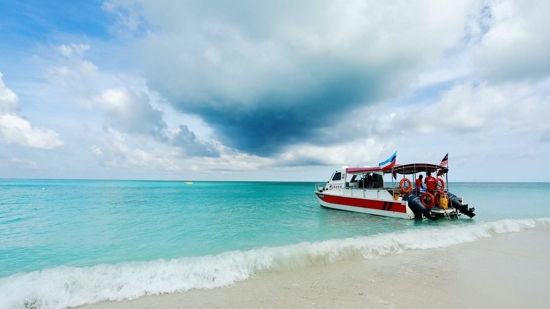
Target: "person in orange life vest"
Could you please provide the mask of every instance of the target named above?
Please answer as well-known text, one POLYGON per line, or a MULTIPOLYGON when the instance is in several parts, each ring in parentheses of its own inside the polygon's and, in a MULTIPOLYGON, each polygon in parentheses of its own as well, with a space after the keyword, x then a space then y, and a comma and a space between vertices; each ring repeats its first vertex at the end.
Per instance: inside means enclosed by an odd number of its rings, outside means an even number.
POLYGON ((419 175, 419 178, 416 179, 415 183, 417 195, 420 195, 422 190, 423 191, 423 185, 422 181, 423 179, 423 175, 419 175))
POLYGON ((426 175, 427 176, 425 180, 426 188, 428 191, 429 192, 433 194, 433 190, 434 192, 436 190, 437 182, 436 178, 432 176, 431 177, 431 172, 427 172, 426 175))

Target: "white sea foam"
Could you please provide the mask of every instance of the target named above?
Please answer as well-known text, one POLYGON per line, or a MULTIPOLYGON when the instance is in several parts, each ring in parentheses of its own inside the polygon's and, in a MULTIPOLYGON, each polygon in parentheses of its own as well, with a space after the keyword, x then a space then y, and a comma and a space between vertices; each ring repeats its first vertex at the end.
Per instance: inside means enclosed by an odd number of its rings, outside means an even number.
POLYGON ((309 266, 330 264, 335 262, 360 258, 373 259, 409 250, 440 248, 474 241, 480 238, 490 237, 494 234, 516 232, 540 226, 550 225, 550 218, 507 220, 452 227, 423 229, 365 237, 331 240, 314 243, 303 243, 280 247, 255 249, 248 251, 238 251, 226 252, 220 255, 145 262, 132 262, 81 268, 69 267, 59 267, 23 274, 17 274, 4 278, 0 278, 0 308, 65 308, 108 300, 134 299, 143 296, 186 291, 190 289, 209 289, 226 286, 249 278, 255 273, 266 271, 277 271, 309 266))

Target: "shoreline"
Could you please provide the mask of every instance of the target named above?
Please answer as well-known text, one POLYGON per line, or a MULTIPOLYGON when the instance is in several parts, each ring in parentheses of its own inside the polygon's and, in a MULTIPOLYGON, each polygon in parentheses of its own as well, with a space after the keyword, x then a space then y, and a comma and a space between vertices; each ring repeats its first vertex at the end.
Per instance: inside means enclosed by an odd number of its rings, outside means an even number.
POLYGON ((515 233, 498 234, 472 242, 442 248, 423 250, 410 250, 376 259, 339 262, 331 265, 310 267, 288 271, 257 274, 252 278, 227 287, 208 290, 191 290, 186 292, 142 297, 127 301, 110 301, 76 307, 96 309, 157 308, 348 308, 498 308, 546 308, 550 302, 550 295, 546 287, 550 282, 550 264, 548 260, 550 253, 550 227, 544 226, 515 233))

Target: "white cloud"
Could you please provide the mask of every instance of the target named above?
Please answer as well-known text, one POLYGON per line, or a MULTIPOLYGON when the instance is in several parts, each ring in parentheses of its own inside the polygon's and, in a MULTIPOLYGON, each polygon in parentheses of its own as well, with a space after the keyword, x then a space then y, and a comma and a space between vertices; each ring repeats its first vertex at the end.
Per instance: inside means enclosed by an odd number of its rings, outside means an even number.
POLYGON ((99 145, 92 145, 89 150, 101 164, 108 167, 125 167, 130 168, 135 167, 147 170, 153 170, 170 171, 174 172, 180 170, 179 166, 170 158, 175 156, 176 151, 162 151, 165 149, 159 149, 157 144, 152 146, 147 140, 136 138, 112 129, 107 129, 101 137, 99 145))
POLYGON ((518 0, 493 0, 488 2, 486 22, 487 31, 481 38, 480 45, 475 49, 477 70, 480 75, 489 79, 499 81, 528 79, 532 80, 546 77, 550 75, 550 59, 547 52, 550 48, 550 22, 548 12, 550 12, 550 2, 546 1, 518 0))
POLYGON ((435 68, 426 70, 426 71, 419 73, 415 80, 410 84, 412 90, 418 90, 422 91, 423 88, 447 82, 450 82, 463 79, 467 79, 471 74, 473 69, 472 68, 471 57, 470 53, 464 51, 460 53, 447 56, 444 56, 435 68))
POLYGON ((161 112, 152 108, 148 95, 142 92, 141 96, 126 88, 111 88, 105 90, 98 96, 91 99, 97 103, 98 107, 106 116, 109 120, 111 125, 117 128, 123 132, 132 133, 146 133, 156 135, 160 134, 160 131, 164 129, 166 125, 162 118, 163 116, 161 112))
POLYGON ((87 50, 89 50, 90 46, 86 44, 79 44, 63 45, 65 44, 58 46, 58 49, 62 56, 69 58, 73 56, 73 55, 77 57, 82 58, 84 54, 87 50))
POLYGON ((63 142, 57 133, 48 129, 35 128, 31 126, 30 122, 16 115, 10 114, 0 115, 0 135, 5 143, 19 145, 27 147, 45 149, 52 149, 63 146, 63 142))
POLYGON ((2 73, 0 73, 0 114, 15 113, 18 108, 18 98, 16 94, 8 88, 7 88, 2 79, 2 73))
POLYGON ((18 97, 3 83, 2 76, 0 72, 0 137, 5 143, 40 149, 53 149, 63 146, 63 142, 57 133, 49 129, 46 129, 33 127, 29 121, 21 117, 18 113, 18 97))
POLYGON ((464 35, 464 25, 475 6, 473 1, 421 1, 391 4, 386 1, 349 1, 345 2, 317 1, 289 2, 272 6, 262 2, 245 4, 222 3, 212 6, 198 2, 162 1, 109 1, 109 9, 114 12, 116 7, 138 14, 156 30, 147 33, 141 45, 148 76, 153 84, 165 89, 175 98, 180 98, 187 105, 200 102, 215 104, 218 97, 225 98, 236 106, 253 104, 256 97, 273 92, 299 92, 301 88, 314 86, 328 74, 339 74, 337 67, 357 66, 383 79, 391 75, 388 86, 400 80, 401 75, 423 65, 437 63, 443 52, 458 43, 464 35), (333 70, 322 70, 327 66, 333 66, 333 70))
MULTIPOLYGON (((550 112, 550 96, 546 95, 550 89, 541 90, 528 83, 510 83, 499 85, 491 85, 487 83, 480 83, 467 82, 453 85, 450 89, 443 92, 437 101, 421 104, 396 106, 389 103, 369 107, 350 115, 349 122, 357 125, 348 129, 357 132, 362 132, 377 139, 387 139, 394 140, 400 136, 407 137, 416 136, 437 137, 455 135, 469 135, 474 134, 489 135, 514 134, 533 134, 550 129, 550 125, 546 120, 550 112)), ((346 126, 338 126, 334 128, 338 135, 346 135, 346 126)))
POLYGON ((54 86, 64 90, 70 94, 81 104, 85 105, 89 104, 88 97, 97 91, 98 85, 97 81, 98 75, 98 68, 92 62, 80 59, 81 58, 70 58, 67 62, 60 66, 54 66, 49 68, 46 75, 46 79, 54 86))
POLYGON ((301 144, 290 146, 283 154, 276 158, 279 165, 292 165, 298 163, 316 165, 332 165, 334 166, 354 164, 359 166, 372 165, 377 164, 380 160, 382 156, 387 155, 394 146, 391 143, 381 144, 373 138, 359 138, 348 142, 340 143, 330 146, 318 146, 305 144, 301 144))
MULTIPOLYGON (((213 156, 217 153, 211 149, 211 144, 201 142, 187 126, 183 125, 193 138, 187 146, 184 140, 173 141, 173 132, 178 132, 182 124, 177 122, 187 118, 176 115, 180 113, 173 109, 167 108, 161 109, 162 105, 168 105, 163 98, 153 91, 150 91, 144 81, 138 77, 120 75, 114 76, 99 69, 94 63, 87 61, 84 57, 85 52, 89 50, 90 46, 86 45, 69 44, 71 45, 62 45, 57 49, 64 57, 60 65, 49 67, 47 77, 51 84, 63 90, 72 97, 75 102, 91 111, 97 111, 104 117, 104 126, 110 130, 116 130, 122 133, 149 135, 158 142, 162 142, 179 146, 187 153, 195 155, 202 153, 199 148, 203 148, 213 156), (164 110, 173 113, 169 116, 172 127, 171 131, 164 119, 164 110)), ((198 124, 204 132, 204 124, 199 121, 193 121, 190 125, 198 124)))
POLYGON ((456 85, 451 89, 444 93, 440 101, 432 105, 426 106, 417 111, 416 115, 423 115, 424 122, 420 127, 421 133, 440 133, 449 130, 466 133, 470 131, 497 134, 501 134, 505 132, 533 132, 550 127, 544 119, 550 114, 550 99, 543 94, 534 92, 530 85, 522 83, 518 83, 495 86, 484 84, 475 84, 469 83, 456 85))

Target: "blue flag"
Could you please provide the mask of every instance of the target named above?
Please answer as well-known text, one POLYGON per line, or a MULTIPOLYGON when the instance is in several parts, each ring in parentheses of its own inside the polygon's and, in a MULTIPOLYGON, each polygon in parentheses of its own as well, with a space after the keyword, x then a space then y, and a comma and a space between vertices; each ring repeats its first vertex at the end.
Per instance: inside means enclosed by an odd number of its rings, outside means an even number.
POLYGON ((397 151, 395 151, 393 155, 391 155, 388 159, 384 161, 379 163, 379 168, 380 166, 382 170, 385 170, 393 168, 395 166, 396 162, 397 151))

